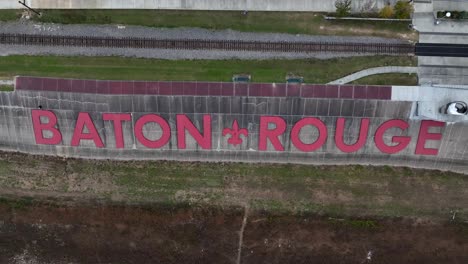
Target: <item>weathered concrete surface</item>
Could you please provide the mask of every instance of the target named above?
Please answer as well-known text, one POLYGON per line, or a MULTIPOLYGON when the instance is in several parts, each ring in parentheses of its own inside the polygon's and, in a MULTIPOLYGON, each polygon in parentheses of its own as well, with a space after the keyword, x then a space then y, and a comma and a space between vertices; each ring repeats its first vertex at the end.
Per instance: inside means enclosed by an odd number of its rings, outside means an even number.
POLYGON ((468 116, 466 115, 456 116, 444 114, 440 112, 440 109, 450 103, 456 101, 468 102, 468 86, 442 85, 435 86, 392 86, 392 100, 399 101, 417 101, 417 105, 414 110, 411 117, 413 119, 428 119, 446 122, 468 122, 468 116))
POLYGON ((468 11, 468 2, 465 0, 432 0, 435 12, 436 11, 450 10, 455 11, 464 11, 462 10, 468 11))
MULTIPOLYGON (((464 44, 468 43, 468 21, 444 19, 439 21, 439 24, 436 23, 436 18, 434 12, 442 10, 468 10, 468 3, 465 1, 415 1, 415 12, 413 18, 413 24, 415 28, 419 33, 419 43, 437 43, 464 44)), ((440 84, 463 85, 468 84, 468 58, 436 57, 430 57, 420 56, 418 59, 418 71, 419 83, 424 85, 433 84, 440 84)))
POLYGON ((14 81, 12 80, 0 80, 0 85, 14 85, 14 81))
MULTIPOLYGON (((310 11, 335 12, 334 0, 290 0, 286 1, 274 0, 177 0, 63 0, 59 1, 55 0, 26 0, 26 3, 34 8, 47 9, 169 9, 192 10, 239 10, 262 11, 310 11)), ((374 9, 380 9, 388 2, 395 4, 396 0, 353 0, 353 11, 359 12, 369 1, 374 9)), ((13 9, 21 7, 17 0, 2 0, 0 3, 0 9, 13 9)))
MULTIPOLYGON (((0 92, 0 149, 4 150, 69 157, 99 158, 106 159, 154 159, 177 160, 265 162, 321 164, 379 164, 396 165, 468 172, 468 123, 449 123, 443 128, 431 128, 431 133, 442 132, 442 141, 428 140, 425 147, 440 149, 437 156, 414 155, 421 121, 409 119, 415 103, 410 101, 322 99, 291 97, 287 98, 259 97, 182 96, 140 95, 108 95, 26 91, 0 92), (148 149, 135 139, 133 129, 135 120, 147 113, 155 113, 167 120, 172 132, 169 143, 159 149, 148 149), (316 117, 322 120, 327 126, 328 137, 325 144, 319 149, 313 152, 301 152, 293 145, 290 139, 292 125, 305 117, 316 117), (187 149, 181 150, 177 149, 176 115, 182 113, 187 115, 199 130, 203 130, 203 114, 210 114, 212 119, 212 150, 202 150, 191 135, 187 134, 187 149), (40 106, 57 114, 58 127, 64 137, 60 145, 36 145, 31 118, 31 110, 40 106), (391 138, 396 135, 411 136, 411 141, 407 148, 396 154, 383 154, 375 145, 373 137, 378 126, 389 119, 403 119, 409 123, 410 127, 403 131, 392 127, 384 136, 384 140, 390 145, 391 138), (269 140, 266 151, 258 151, 258 142, 259 120, 261 116, 279 116, 286 120, 287 130, 278 138, 286 150, 277 152, 269 140), (346 154, 337 148, 334 141, 334 131, 338 117, 346 117, 345 142, 351 144, 357 141, 361 119, 368 116, 371 120, 367 143, 357 152, 346 154), (71 147, 71 140, 79 112, 89 112, 100 136, 105 144, 106 148, 96 148, 92 140, 82 140, 80 147, 71 147), (101 113, 132 113, 132 122, 123 122, 124 149, 116 149, 113 125, 111 121, 103 121, 101 113), (222 135, 224 128, 231 127, 234 120, 238 120, 240 128, 247 128, 250 135, 240 145, 234 146, 227 143, 228 138, 222 135)), ((306 143, 313 143, 318 137, 318 129, 306 125, 300 134, 301 140, 306 143)), ((144 126, 143 132, 155 141, 161 134, 161 128, 155 124, 144 126)))

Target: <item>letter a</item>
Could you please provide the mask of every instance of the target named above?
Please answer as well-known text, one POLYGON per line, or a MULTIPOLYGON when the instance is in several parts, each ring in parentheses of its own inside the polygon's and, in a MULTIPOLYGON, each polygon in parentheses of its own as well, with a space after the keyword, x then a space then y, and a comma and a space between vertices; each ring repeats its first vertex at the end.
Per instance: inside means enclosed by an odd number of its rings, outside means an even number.
POLYGON ((96 146, 100 148, 104 147, 104 145, 89 114, 90 113, 80 112, 78 116, 71 144, 73 146, 79 146, 81 140, 93 140, 96 146), (88 128, 89 133, 83 133, 84 126, 88 128))

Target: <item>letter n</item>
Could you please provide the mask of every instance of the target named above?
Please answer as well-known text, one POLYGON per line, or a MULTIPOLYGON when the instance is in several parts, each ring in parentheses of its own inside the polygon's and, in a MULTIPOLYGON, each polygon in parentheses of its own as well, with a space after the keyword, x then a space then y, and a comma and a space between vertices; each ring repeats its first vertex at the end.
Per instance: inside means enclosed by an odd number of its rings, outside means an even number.
POLYGON ((188 130, 189 133, 195 140, 203 149, 212 149, 211 119, 211 115, 203 115, 203 136, 201 133, 190 120, 186 115, 176 115, 177 123, 177 131, 178 149, 186 149, 186 135, 185 131, 188 130))
POLYGON ((32 115, 33 127, 36 143, 37 144, 51 145, 55 145, 59 144, 62 140, 62 136, 59 130, 55 127, 57 124, 57 118, 55 114, 51 111, 43 110, 32 110, 32 115), (52 133, 52 137, 48 138, 44 138, 43 132, 44 130, 52 133), (48 117, 48 123, 41 123, 41 117, 48 117))

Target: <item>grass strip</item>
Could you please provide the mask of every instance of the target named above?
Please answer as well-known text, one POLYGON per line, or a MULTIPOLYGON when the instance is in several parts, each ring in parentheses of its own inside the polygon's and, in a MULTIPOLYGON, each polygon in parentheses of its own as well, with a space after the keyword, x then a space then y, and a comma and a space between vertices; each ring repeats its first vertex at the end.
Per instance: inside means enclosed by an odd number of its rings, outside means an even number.
POLYGON ((0 91, 12 91, 14 90, 14 86, 12 85, 0 85, 0 91))
POLYGON ((33 193, 39 191, 47 193, 52 192, 57 195, 69 193, 84 199, 92 197, 114 201, 118 200, 137 204, 160 203, 176 207, 180 204, 187 204, 193 206, 240 206, 247 203, 255 210, 263 210, 275 213, 322 214, 333 216, 362 216, 427 218, 437 220, 449 220, 455 212, 458 220, 468 220, 468 209, 466 195, 468 184, 468 177, 457 173, 384 166, 379 167, 354 165, 340 166, 317 166, 282 164, 208 163, 193 162, 141 161, 102 161, 55 158, 18 154, 10 154, 0 153, 0 189, 29 191, 33 193))
POLYGON ((417 74, 394 73, 390 73, 388 74, 381 74, 369 76, 359 79, 355 81, 351 82, 351 84, 356 84, 360 85, 364 84, 383 85, 389 85, 387 84, 398 85, 411 86, 418 85, 418 78, 417 74))
POLYGON ((416 60, 412 57, 399 57, 383 56, 361 57, 339 58, 327 60, 312 59, 302 60, 268 60, 256 61, 234 60, 167 60, 112 57, 67 57, 45 56, 5 56, 0 61, 0 78, 10 78, 17 75, 97 79, 120 80, 147 80, 210 81, 231 81, 232 75, 240 73, 251 73, 253 82, 284 82, 286 74, 291 73, 303 76, 305 81, 309 83, 326 83, 358 71, 379 66, 416 66, 416 60))
MULTIPOLYGON (((408 29, 408 22, 370 21, 353 21, 325 20, 321 13, 305 12, 249 12, 247 16, 238 11, 206 11, 184 10, 79 10, 41 10, 43 15, 39 17, 33 17, 33 20, 41 22, 69 24, 119 24, 174 28, 179 27, 197 27, 215 30, 229 29, 252 32, 273 32, 297 34, 326 35, 351 35, 376 36, 417 40, 417 33, 408 29)), ((0 14, 0 20, 15 20, 20 16, 21 10, 2 10, 0 14)))

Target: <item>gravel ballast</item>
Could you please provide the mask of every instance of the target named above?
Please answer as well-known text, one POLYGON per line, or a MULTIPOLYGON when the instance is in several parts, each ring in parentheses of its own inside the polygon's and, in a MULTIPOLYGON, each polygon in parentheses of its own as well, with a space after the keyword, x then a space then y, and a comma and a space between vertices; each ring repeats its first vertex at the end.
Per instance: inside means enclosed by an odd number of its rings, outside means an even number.
POLYGON ((255 41, 271 41, 278 42, 282 41, 293 42, 320 42, 375 43, 407 43, 401 40, 377 37, 332 36, 308 35, 277 33, 262 33, 242 32, 231 30, 212 30, 197 28, 155 28, 139 26, 99 25, 68 25, 44 23, 39 23, 28 21, 21 21, 19 22, 0 22, 0 33, 53 35, 64 36, 85 36, 108 37, 139 37, 161 39, 192 39, 215 40, 232 40, 255 41))
MULTIPOLYGON (((280 33, 260 33, 242 32, 230 30, 221 30, 217 31, 198 28, 154 28, 138 26, 103 25, 67 25, 44 23, 37 23, 29 21, 20 21, 18 22, 0 22, 0 33, 17 34, 29 34, 63 36, 83 36, 131 38, 140 37, 159 39, 186 39, 219 40, 265 41, 280 42, 326 42, 349 43, 406 43, 401 40, 376 37, 321 36, 288 34, 280 33)), ((337 53, 311 53, 240 51, 210 50, 179 50, 157 49, 109 48, 70 47, 54 46, 43 46, 0 45, 0 56, 17 55, 51 55, 74 56, 117 56, 147 58, 170 59, 174 60, 181 59, 248 59, 252 60, 273 59, 305 59, 309 58, 326 59, 341 57, 361 56, 375 54, 337 53)))
MULTIPOLYGON (((349 53, 307 53, 267 52, 245 51, 204 50, 182 50, 160 49, 142 49, 120 48, 91 48, 87 47, 33 46, 11 45, 0 45, 0 56, 19 55, 47 55, 70 56, 116 56, 175 60, 190 59, 203 59, 218 60, 231 59, 254 60, 281 59, 305 59, 309 58, 324 59, 343 57, 362 56, 363 54, 349 53)), ((373 54, 364 54, 367 55, 373 54)))

